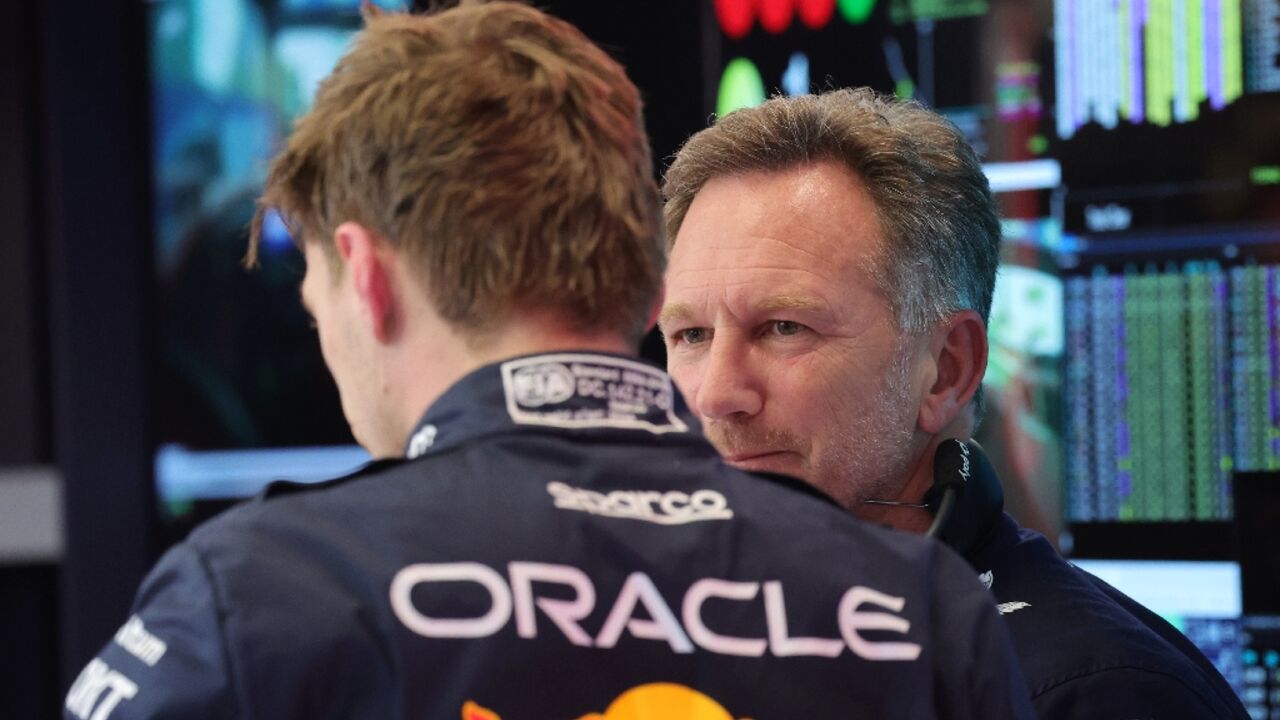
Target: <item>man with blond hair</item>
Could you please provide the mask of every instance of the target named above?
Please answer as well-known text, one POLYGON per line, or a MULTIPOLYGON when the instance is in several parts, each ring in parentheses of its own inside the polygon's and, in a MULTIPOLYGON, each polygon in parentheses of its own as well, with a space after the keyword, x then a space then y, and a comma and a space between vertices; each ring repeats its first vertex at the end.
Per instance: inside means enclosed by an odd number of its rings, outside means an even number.
POLYGON ((665 373, 629 357, 658 307, 665 244, 638 94, 620 67, 568 25, 520 4, 466 4, 432 16, 372 16, 272 165, 262 203, 281 212, 306 253, 302 290, 356 439, 380 460, 353 475, 318 487, 283 485, 201 527, 162 559, 138 595, 133 616, 69 691, 66 716, 84 720, 127 717, 620 718, 1029 717, 1029 706, 995 609, 963 562, 939 544, 862 525, 804 487, 728 469, 700 435, 665 373))
MULTIPOLYGON (((976 156, 954 124, 917 104, 879 95, 865 88, 775 100, 731 114, 690 139, 679 152, 665 179, 667 232, 673 243, 661 324, 668 349, 668 369, 726 460, 740 469, 793 476, 817 487, 863 520, 922 533, 934 522, 935 457, 940 448, 971 437, 981 411, 981 383, 987 360, 987 326, 999 253, 1000 227, 986 178, 976 156)), ((1066 563, 1042 535, 1022 529, 1002 511, 996 478, 965 462, 965 500, 941 532, 991 588, 1010 629, 1037 713, 1044 718, 1243 718, 1244 710, 1222 677, 1176 629, 1098 579, 1066 563)))

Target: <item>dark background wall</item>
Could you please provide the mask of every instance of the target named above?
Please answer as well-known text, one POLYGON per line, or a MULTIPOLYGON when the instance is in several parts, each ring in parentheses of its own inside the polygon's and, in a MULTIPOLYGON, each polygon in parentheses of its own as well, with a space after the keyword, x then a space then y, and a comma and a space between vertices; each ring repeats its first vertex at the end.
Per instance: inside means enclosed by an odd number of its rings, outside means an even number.
POLYGON ((43 249, 38 243, 42 217, 37 204, 39 181, 38 95, 37 88, 39 66, 35 34, 39 4, 23 2, 0 23, 0 138, 4 139, 4 151, 0 155, 0 466, 36 463, 49 460, 47 397, 47 340, 43 296, 45 290, 43 249))
MULTIPOLYGON (((41 11, 40 3, 14 3, 0 23, 0 157, 0 483, 15 484, 14 468, 46 464, 53 460, 50 429, 45 248, 42 244, 40 112, 38 30, 41 11)), ((48 717, 55 710, 61 690, 59 686, 57 640, 59 635, 57 566, 45 561, 22 560, 0 566, 0 718, 48 717)))

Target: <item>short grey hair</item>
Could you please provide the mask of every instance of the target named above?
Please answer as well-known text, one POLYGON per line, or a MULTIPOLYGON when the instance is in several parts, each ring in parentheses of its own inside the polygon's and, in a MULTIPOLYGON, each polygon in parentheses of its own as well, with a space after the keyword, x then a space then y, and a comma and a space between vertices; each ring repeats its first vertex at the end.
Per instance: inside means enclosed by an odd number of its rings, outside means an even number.
POLYGON ((823 160, 841 162, 864 183, 875 204, 885 244, 877 253, 871 275, 892 306, 901 331, 925 333, 955 310, 975 310, 988 322, 999 257, 1000 225, 989 185, 976 154, 953 123, 920 105, 862 88, 837 90, 815 95, 774 98, 759 106, 733 112, 691 137, 677 154, 664 179, 665 219, 669 247, 673 244, 694 197, 711 179, 759 171, 779 171, 823 160))

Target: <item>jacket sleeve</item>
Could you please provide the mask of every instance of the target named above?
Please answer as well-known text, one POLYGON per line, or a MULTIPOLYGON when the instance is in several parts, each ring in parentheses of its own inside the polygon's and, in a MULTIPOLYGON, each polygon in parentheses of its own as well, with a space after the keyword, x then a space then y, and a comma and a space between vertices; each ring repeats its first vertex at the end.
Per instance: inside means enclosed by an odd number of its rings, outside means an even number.
POLYGON ((1081 720, 1137 719, 1184 720, 1216 718, 1229 719, 1247 717, 1212 697, 1201 695, 1174 676, 1156 670, 1136 667, 1110 667, 1066 679, 1037 694, 1033 701, 1042 717, 1058 720, 1081 720))
POLYGON ((131 718, 220 718, 237 716, 236 701, 214 585, 198 553, 185 543, 172 548, 151 571, 137 595, 131 616, 101 651, 85 667, 68 692, 62 713, 65 720, 119 720, 131 718))
POLYGON ((940 717, 958 720, 1035 718, 1027 687, 1006 628, 987 589, 980 583, 971 567, 947 547, 938 544, 936 557, 933 600, 935 671, 938 675, 940 717))

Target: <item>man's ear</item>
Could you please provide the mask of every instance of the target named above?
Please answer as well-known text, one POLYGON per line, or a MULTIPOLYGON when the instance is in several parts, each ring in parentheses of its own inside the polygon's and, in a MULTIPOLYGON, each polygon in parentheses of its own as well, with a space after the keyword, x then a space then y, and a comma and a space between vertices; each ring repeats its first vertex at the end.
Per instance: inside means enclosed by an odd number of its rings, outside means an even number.
POLYGON ((646 333, 651 332, 657 325, 665 300, 665 282, 659 288, 655 298, 650 308, 647 321, 645 328, 646 333))
POLYGON ((917 421, 919 428, 928 434, 938 434, 954 421, 973 397, 979 387, 986 369, 989 348, 985 325, 976 310, 964 310, 951 315, 931 334, 929 351, 936 370, 933 383, 922 400, 917 421))
POLYGON ((399 308, 394 286, 391 264, 394 259, 393 250, 379 237, 360 224, 353 222, 344 222, 335 229, 334 237, 335 245, 349 273, 362 314, 369 322, 374 336, 380 343, 386 343, 394 339, 399 308))

